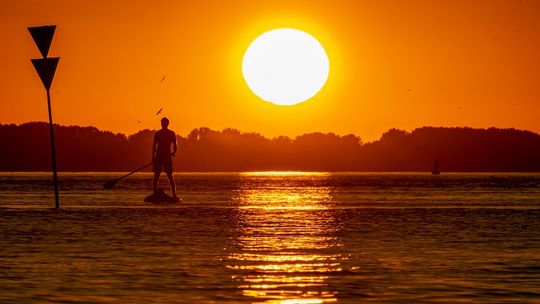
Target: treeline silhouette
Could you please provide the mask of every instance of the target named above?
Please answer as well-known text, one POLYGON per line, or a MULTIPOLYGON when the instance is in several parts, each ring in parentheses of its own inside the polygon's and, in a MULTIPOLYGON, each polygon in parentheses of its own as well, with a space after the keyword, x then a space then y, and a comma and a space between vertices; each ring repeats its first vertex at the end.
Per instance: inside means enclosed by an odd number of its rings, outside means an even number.
MULTIPOLYGON (((330 171, 431 171, 434 161, 438 159, 442 172, 540 172, 540 135, 529 131, 491 128, 485 129, 433 127, 422 127, 410 132, 392 129, 383 134, 379 140, 365 144, 355 135, 340 136, 332 133, 312 133, 299 136, 293 139, 283 136, 270 139, 256 133, 243 133, 234 129, 215 131, 208 128, 196 128, 186 137, 178 136, 179 152, 174 162, 176 171, 254 171, 277 170, 330 171)), ((150 161, 154 130, 143 130, 130 136, 99 130, 93 127, 65 126, 55 126, 59 171, 129 171, 150 161)), ((42 122, 32 122, 19 125, 0 125, 0 171, 51 171, 48 125, 42 122)))

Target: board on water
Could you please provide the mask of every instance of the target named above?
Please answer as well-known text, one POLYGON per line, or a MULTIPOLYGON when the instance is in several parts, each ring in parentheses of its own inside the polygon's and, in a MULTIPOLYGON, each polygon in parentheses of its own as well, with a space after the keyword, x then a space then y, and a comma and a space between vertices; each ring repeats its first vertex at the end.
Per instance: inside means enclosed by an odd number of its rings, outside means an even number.
POLYGON ((167 195, 163 190, 163 189, 160 188, 150 195, 146 197, 145 196, 144 202, 157 203, 174 203, 179 202, 182 200, 180 198, 167 195))

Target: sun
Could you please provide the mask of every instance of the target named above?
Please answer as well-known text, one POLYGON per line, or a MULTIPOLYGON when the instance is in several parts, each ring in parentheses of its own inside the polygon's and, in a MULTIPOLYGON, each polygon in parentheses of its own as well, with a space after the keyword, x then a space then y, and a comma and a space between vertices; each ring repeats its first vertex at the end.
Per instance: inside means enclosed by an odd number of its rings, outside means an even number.
POLYGON ((305 32, 290 28, 280 28, 263 33, 250 44, 244 55, 242 63, 242 70, 245 81, 254 94, 266 101, 279 105, 294 105, 312 98, 320 91, 327 81, 329 73, 329 60, 323 47, 316 38, 305 32))

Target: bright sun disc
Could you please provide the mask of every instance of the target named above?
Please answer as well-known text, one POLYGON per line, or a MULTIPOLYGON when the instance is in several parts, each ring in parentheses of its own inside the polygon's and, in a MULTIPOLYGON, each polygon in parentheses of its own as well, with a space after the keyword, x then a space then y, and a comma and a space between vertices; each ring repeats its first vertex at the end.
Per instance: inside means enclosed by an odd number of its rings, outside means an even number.
POLYGON ((329 60, 323 47, 314 37, 307 33, 296 29, 284 28, 266 32, 259 36, 251 43, 243 57, 242 70, 244 78, 249 87, 257 96, 266 101, 279 105, 293 105, 307 100, 316 95, 326 83, 329 72, 329 60))

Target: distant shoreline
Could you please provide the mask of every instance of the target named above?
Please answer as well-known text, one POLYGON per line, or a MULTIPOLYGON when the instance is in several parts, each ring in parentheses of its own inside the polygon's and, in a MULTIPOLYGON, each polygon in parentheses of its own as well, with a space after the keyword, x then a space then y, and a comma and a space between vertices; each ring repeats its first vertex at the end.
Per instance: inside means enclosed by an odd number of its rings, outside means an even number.
MULTIPOLYGON (((316 174, 325 175, 323 174, 344 175, 382 175, 386 174, 391 175, 427 175, 432 176, 431 172, 409 171, 277 171, 274 170, 270 171, 188 171, 173 172, 176 175, 233 175, 233 174, 258 176, 259 175, 272 175, 272 174, 284 176, 291 175, 316 174)), ((465 171, 459 172, 444 172, 437 176, 452 175, 533 175, 540 174, 540 171, 504 172, 487 171, 481 172, 465 171)), ((58 174, 122 174, 129 173, 129 171, 59 171, 58 174)), ((27 173, 49 175, 53 171, 0 171, 0 175, 15 174, 23 174, 27 173)), ((134 174, 152 174, 152 171, 141 171, 134 174)))
MULTIPOLYGON (((291 138, 285 136, 269 138, 257 133, 244 133, 235 129, 214 130, 207 128, 194 129, 186 137, 177 135, 179 150, 174 160, 175 172, 242 172, 275 171, 328 172, 432 172, 435 161, 439 164, 441 173, 451 172, 540 172, 540 135, 530 131, 498 128, 478 129, 463 127, 420 127, 411 132, 395 129, 387 130, 378 141, 364 143, 358 136, 351 134, 342 136, 331 133, 310 133, 291 138)), ((65 126, 55 125, 58 172, 129 172, 149 162, 154 131, 144 130, 129 136, 100 130, 93 127, 65 126)), ((48 123, 32 122, 19 125, 12 124, 0 125, 0 140, 3 144, 0 154, 0 172, 47 172, 51 170, 48 123)))

